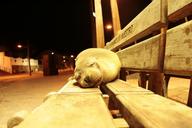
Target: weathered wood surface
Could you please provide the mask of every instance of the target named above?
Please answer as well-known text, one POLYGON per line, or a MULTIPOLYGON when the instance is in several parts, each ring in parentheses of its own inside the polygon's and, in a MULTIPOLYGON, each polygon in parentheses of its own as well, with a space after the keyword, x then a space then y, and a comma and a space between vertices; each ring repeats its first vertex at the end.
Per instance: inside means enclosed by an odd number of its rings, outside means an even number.
POLYGON ((127 122, 126 122, 124 118, 117 118, 113 119, 113 120, 116 127, 117 128, 129 128, 129 126, 127 122))
POLYGON ((118 79, 114 81, 106 84, 106 85, 100 87, 106 92, 104 93, 108 93, 112 95, 116 95, 114 96, 121 94, 139 94, 137 95, 142 94, 153 94, 153 92, 137 86, 131 85, 124 81, 119 79, 118 79))
POLYGON ((148 85, 148 89, 152 91, 156 94, 158 94, 162 96, 167 96, 167 87, 164 80, 164 73, 156 72, 151 72, 149 76, 148 85))
POLYGON ((57 92, 56 92, 52 95, 48 96, 46 100, 29 114, 16 128, 60 128, 64 127, 71 128, 90 128, 115 128, 115 127, 112 116, 103 99, 101 91, 97 88, 90 88, 84 89, 77 86, 75 86, 75 80, 70 80, 57 92))
POLYGON ((22 123, 15 128, 60 128, 64 127, 71 128, 115 128, 113 121, 113 119, 101 95, 93 94, 80 94, 68 93, 66 94, 62 93, 64 94, 53 95, 33 111, 32 112, 29 116, 27 116, 22 123))
POLYGON ((181 104, 175 101, 166 98, 155 94, 151 95, 127 95, 123 94, 125 95, 117 95, 117 99, 119 100, 121 104, 120 106, 120 110, 123 115, 123 116, 127 121, 131 127, 138 128, 191 128, 192 126, 192 109, 183 104, 181 104))
POLYGON ((175 21, 185 17, 192 14, 192 0, 167 0, 168 4, 168 17, 169 21, 175 21))
POLYGON ((134 42, 134 41, 147 35, 153 32, 154 31, 159 29, 164 25, 166 17, 166 7, 164 6, 168 6, 164 3, 167 3, 163 0, 154 0, 140 13, 124 28, 120 31, 118 35, 114 37, 111 41, 106 44, 105 48, 108 49, 115 51, 124 46, 134 42), (147 21, 146 19, 147 16, 147 21))
POLYGON ((98 94, 102 94, 102 93, 99 88, 82 88, 76 85, 74 84, 76 84, 76 80, 72 80, 68 81, 65 85, 66 86, 64 86, 60 89, 59 89, 58 93, 85 93, 98 94))
POLYGON ((124 81, 119 79, 116 80, 100 87, 102 92, 108 94, 109 96, 109 103, 108 105, 109 109, 118 109, 118 103, 116 99, 116 95, 124 94, 137 95, 149 94, 153 94, 153 92, 142 88, 140 87, 135 86, 131 85, 124 81))
POLYGON ((123 68, 134 69, 147 70, 145 69, 152 70, 158 70, 159 67, 158 66, 159 46, 160 42, 160 36, 158 35, 143 41, 139 43, 124 49, 120 51, 116 52, 120 59, 123 68))
POLYGON ((190 21, 183 24, 171 29, 167 31, 167 36, 166 45, 165 56, 164 67, 165 73, 168 73, 188 75, 191 76, 192 74, 192 21, 190 21))
POLYGON ((103 23, 103 18, 102 9, 101 0, 94 0, 95 14, 95 18, 96 32, 96 47, 101 48, 103 48, 105 44, 104 32, 103 23))
POLYGON ((121 25, 120 20, 118 7, 117 2, 117 0, 110 0, 111 12, 112 16, 113 30, 114 35, 117 35, 118 33, 121 29, 121 25))

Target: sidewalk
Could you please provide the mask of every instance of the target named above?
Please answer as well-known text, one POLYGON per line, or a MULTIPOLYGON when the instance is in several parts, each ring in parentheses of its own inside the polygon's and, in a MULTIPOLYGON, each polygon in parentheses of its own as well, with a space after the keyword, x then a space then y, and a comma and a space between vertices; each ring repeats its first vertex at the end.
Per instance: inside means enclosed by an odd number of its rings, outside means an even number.
MULTIPOLYGON (((175 100, 184 104, 186 104, 188 99, 188 95, 190 84, 190 79, 180 78, 175 77, 171 77, 168 85, 168 98, 175 100)), ((133 85, 138 86, 138 74, 134 74, 127 77, 127 82, 133 85)))
POLYGON ((44 98, 49 92, 56 91, 57 91, 64 86, 67 81, 68 78, 72 75, 72 71, 67 71, 63 72, 60 72, 59 75, 49 76, 43 76, 42 72, 33 73, 32 76, 27 75, 29 74, 11 75, 2 77, 1 75, 0 80, 0 128, 6 128, 6 123, 9 118, 16 112, 23 110, 26 110, 30 112, 35 108, 41 104, 44 98))

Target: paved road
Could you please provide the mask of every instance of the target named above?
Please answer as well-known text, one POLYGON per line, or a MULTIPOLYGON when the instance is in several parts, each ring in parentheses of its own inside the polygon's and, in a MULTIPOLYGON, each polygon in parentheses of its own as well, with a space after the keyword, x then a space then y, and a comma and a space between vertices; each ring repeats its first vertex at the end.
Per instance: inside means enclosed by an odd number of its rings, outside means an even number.
POLYGON ((6 128, 6 123, 7 119, 13 115, 16 112, 23 110, 31 111, 36 107, 41 104, 46 94, 53 91, 58 91, 66 83, 68 78, 72 75, 72 71, 68 71, 66 72, 62 72, 58 75, 52 76, 43 76, 42 72, 34 73, 30 76, 27 74, 13 75, 1 76, 0 79, 0 128, 6 128))

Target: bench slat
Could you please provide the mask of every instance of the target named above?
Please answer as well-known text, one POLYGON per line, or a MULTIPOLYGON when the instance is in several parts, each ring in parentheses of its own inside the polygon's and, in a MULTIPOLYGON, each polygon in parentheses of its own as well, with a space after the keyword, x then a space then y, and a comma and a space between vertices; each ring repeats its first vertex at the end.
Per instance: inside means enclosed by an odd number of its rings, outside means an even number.
POLYGON ((113 120, 115 124, 116 128, 129 128, 129 126, 125 120, 124 118, 117 118, 113 119, 113 120))
POLYGON ((108 83, 105 85, 101 87, 101 88, 105 90, 106 93, 112 93, 110 94, 117 96, 115 95, 124 94, 153 94, 153 92, 149 90, 147 90, 143 88, 137 86, 131 85, 126 82, 119 79, 118 79, 113 82, 108 83))
POLYGON ((169 73, 178 74, 189 75, 189 77, 192 73, 192 21, 190 21, 183 24, 171 29, 167 31, 167 37, 165 54, 164 69, 167 74, 169 73))
POLYGON ((106 44, 105 48, 111 50, 115 51, 124 46, 134 42, 134 41, 147 35, 154 31, 159 29, 163 26, 166 21, 166 12, 165 14, 166 8, 163 6, 167 6, 166 5, 164 0, 155 0, 152 2, 140 13, 124 28, 120 32, 117 36, 114 37, 110 42, 106 44), (147 15, 148 17, 146 17, 147 15), (147 18, 147 20, 145 19, 147 18))
POLYGON ((160 36, 158 35, 156 36, 151 38, 143 41, 139 43, 124 49, 120 51, 116 52, 120 59, 123 68, 133 69, 146 70, 158 70, 158 62, 159 50, 160 36))
POLYGON ((61 93, 91 93, 94 94, 92 93, 98 94, 102 94, 102 92, 98 89, 100 88, 82 88, 76 85, 74 84, 76 84, 76 80, 72 79, 74 80, 70 80, 60 89, 58 89, 60 90, 56 92, 61 93))
POLYGON ((68 94, 63 94, 53 95, 33 111, 32 112, 29 116, 27 116, 24 120, 17 128, 60 128, 64 127, 69 128, 115 128, 114 122, 109 110, 108 109, 101 95, 95 94, 82 94, 66 93, 68 94))
POLYGON ((169 21, 176 21, 185 17, 192 14, 192 0, 167 0, 168 2, 168 17, 169 21))
POLYGON ((116 99, 116 96, 119 95, 123 94, 138 95, 143 95, 154 94, 153 92, 137 86, 133 86, 127 83, 126 82, 119 79, 118 79, 114 81, 106 84, 106 85, 101 86, 101 88, 102 92, 107 93, 109 96, 109 105, 108 105, 110 109, 118 109, 119 105, 119 104, 116 99))
POLYGON ((179 128, 191 128, 192 124, 192 109, 183 104, 171 100, 166 98, 159 95, 154 94, 152 95, 118 95, 117 98, 121 104, 120 109, 120 110, 130 126, 132 126, 135 128, 172 128, 170 127, 179 128))

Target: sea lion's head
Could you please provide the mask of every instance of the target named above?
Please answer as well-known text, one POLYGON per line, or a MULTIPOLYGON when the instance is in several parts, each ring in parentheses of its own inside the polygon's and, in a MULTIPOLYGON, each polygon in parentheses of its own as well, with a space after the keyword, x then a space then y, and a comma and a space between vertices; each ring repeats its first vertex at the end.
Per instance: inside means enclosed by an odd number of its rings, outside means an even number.
POLYGON ((103 79, 103 75, 101 71, 96 63, 93 63, 89 65, 89 66, 81 68, 76 68, 74 73, 74 77, 79 85, 80 87, 87 88, 92 87, 96 87, 100 85, 103 79))

